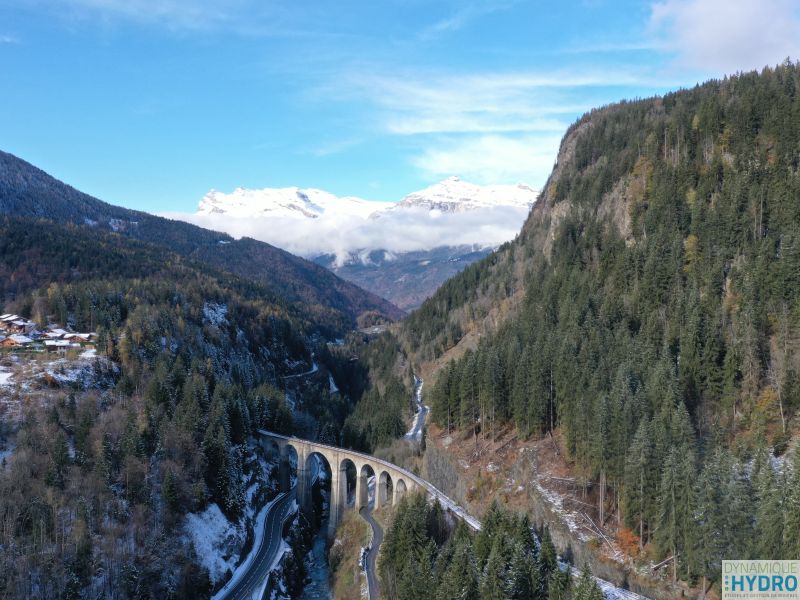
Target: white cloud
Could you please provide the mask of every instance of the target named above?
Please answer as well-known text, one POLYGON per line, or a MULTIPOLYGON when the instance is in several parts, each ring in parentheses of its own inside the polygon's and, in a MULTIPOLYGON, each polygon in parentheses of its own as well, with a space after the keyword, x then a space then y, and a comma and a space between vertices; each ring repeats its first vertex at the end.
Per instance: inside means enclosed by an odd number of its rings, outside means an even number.
POLYGON ((358 74, 338 79, 334 86, 345 99, 354 94, 377 107, 379 125, 388 133, 403 135, 439 133, 473 133, 547 131, 563 131, 567 125, 563 119, 591 108, 591 104, 581 97, 580 91, 588 87, 628 86, 641 84, 647 78, 638 72, 619 70, 610 73, 606 69, 594 71, 486 73, 460 75, 429 73, 400 73, 393 77, 358 74))
POLYGON ((226 232, 235 237, 249 237, 269 243, 301 256, 311 257, 323 254, 335 254, 340 261, 361 249, 383 249, 393 252, 401 252, 430 249, 444 245, 478 244, 495 246, 512 239, 519 231, 528 213, 525 208, 496 207, 457 213, 443 213, 421 209, 405 209, 386 212, 378 218, 364 219, 339 215, 324 215, 316 219, 278 218, 259 218, 238 219, 219 214, 203 215, 167 212, 166 217, 187 221, 206 228, 226 232))
POLYGON ((758 69, 780 63, 788 56, 796 58, 800 55, 800 4, 793 0, 666 0, 652 5, 650 31, 659 46, 673 53, 679 66, 692 68, 721 75, 743 70, 758 69))
POLYGON ((542 185, 552 169, 560 142, 560 135, 515 137, 494 135, 487 135, 478 137, 460 138, 444 140, 429 148, 413 159, 414 166, 432 178, 437 178, 457 172, 466 179, 474 180, 481 183, 509 182, 531 182, 535 185, 542 185))
POLYGON ((411 164, 427 178, 447 176, 454 173, 485 183, 513 183, 523 180, 539 186, 543 184, 553 165, 561 136, 575 118, 596 104, 595 96, 606 97, 608 88, 660 89, 669 83, 654 73, 635 68, 576 68, 566 70, 531 70, 458 74, 429 71, 400 71, 388 76, 385 70, 364 68, 358 72, 336 78, 319 97, 362 102, 372 109, 367 121, 376 133, 409 138, 405 145, 412 154, 411 164))
POLYGON ((19 40, 13 36, 0 34, 0 44, 15 44, 19 43, 19 40))
POLYGON ((474 20, 497 11, 504 10, 513 5, 513 2, 481 1, 477 2, 466 2, 457 10, 452 14, 436 22, 421 33, 420 39, 428 39, 443 33, 457 31, 461 29, 468 23, 474 20))

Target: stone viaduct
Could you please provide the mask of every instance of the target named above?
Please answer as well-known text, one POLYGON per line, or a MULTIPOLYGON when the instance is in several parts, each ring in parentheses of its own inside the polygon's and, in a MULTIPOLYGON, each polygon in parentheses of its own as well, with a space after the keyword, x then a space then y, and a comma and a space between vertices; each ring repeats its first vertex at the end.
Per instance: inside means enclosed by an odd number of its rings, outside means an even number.
POLYGON ((295 451, 297 459, 296 486, 297 502, 306 509, 311 506, 311 488, 313 484, 313 467, 314 455, 321 456, 331 472, 331 491, 328 536, 332 538, 345 510, 350 507, 357 509, 367 505, 369 501, 368 477, 375 475, 375 506, 397 503, 406 491, 421 489, 439 500, 443 508, 463 520, 474 529, 480 529, 480 523, 470 516, 451 500, 429 483, 404 469, 381 459, 357 452, 302 439, 259 430, 259 443, 266 451, 277 450, 281 459, 281 488, 289 490, 291 473, 290 452, 295 451), (355 472, 355 482, 353 502, 348 501, 348 471, 355 472))

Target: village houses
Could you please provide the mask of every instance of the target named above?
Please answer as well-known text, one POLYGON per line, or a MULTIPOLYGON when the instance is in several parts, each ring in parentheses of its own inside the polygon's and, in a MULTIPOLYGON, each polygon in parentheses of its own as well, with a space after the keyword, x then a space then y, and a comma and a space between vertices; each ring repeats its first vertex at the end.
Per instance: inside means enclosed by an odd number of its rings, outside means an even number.
POLYGON ((92 347, 96 338, 96 333, 92 332, 83 333, 70 331, 55 325, 48 325, 42 332, 38 329, 37 324, 16 314, 7 313, 0 316, 0 347, 7 348, 30 348, 34 350, 44 349, 50 352, 57 351, 65 351, 72 348, 92 347))

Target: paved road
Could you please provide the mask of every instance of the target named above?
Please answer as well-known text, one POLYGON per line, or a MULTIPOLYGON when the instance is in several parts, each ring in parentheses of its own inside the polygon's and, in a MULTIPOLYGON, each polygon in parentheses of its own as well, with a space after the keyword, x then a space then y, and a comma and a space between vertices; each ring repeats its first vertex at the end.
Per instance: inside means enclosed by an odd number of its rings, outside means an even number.
POLYGON ((378 581, 376 567, 376 561, 379 549, 384 537, 384 533, 381 527, 374 519, 368 507, 362 507, 359 512, 363 519, 368 522, 371 527, 373 532, 371 545, 366 557, 366 571, 368 583, 368 588, 369 600, 377 600, 379 597, 378 581))
POLYGON ((257 547, 252 561, 238 581, 227 590, 223 589, 215 596, 213 600, 251 600, 253 596, 260 588, 269 575, 269 571, 282 545, 282 534, 283 524, 287 517, 293 512, 295 495, 295 489, 280 494, 270 509, 266 517, 263 538, 254 540, 257 547))

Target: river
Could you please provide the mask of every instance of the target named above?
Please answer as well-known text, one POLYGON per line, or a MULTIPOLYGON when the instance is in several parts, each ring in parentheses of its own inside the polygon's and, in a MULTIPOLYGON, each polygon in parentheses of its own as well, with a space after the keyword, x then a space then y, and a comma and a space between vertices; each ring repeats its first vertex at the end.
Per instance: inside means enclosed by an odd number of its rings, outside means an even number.
POLYGON ((328 524, 327 519, 323 521, 314 538, 311 551, 308 556, 307 565, 310 580, 299 597, 299 600, 328 600, 333 597, 329 582, 330 575, 327 554, 327 526, 328 524))

